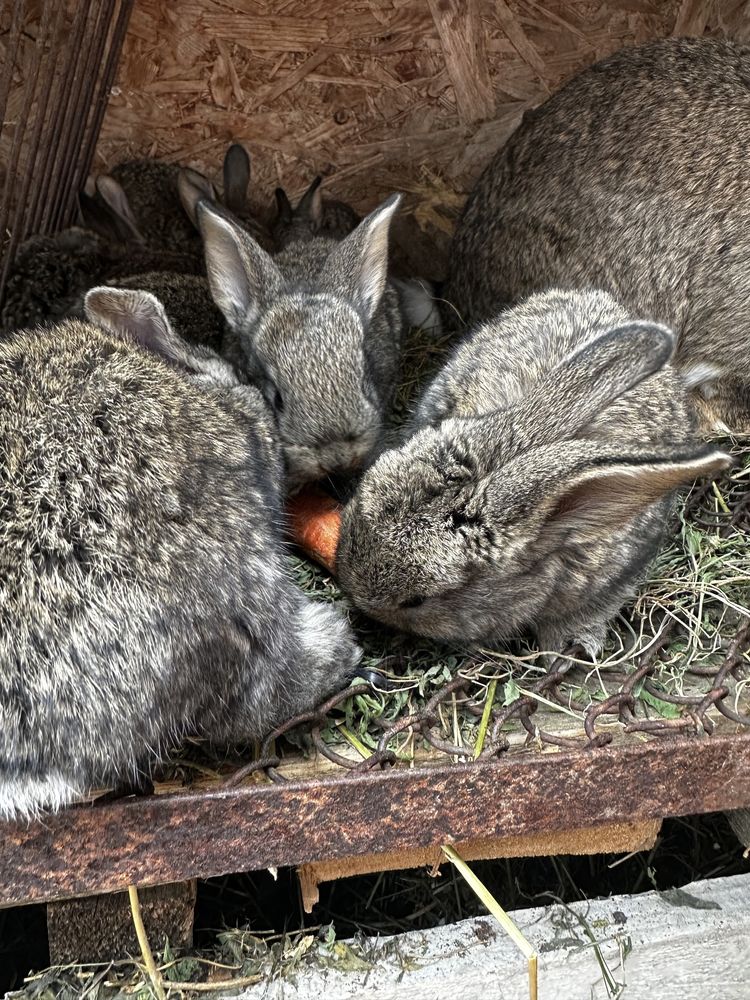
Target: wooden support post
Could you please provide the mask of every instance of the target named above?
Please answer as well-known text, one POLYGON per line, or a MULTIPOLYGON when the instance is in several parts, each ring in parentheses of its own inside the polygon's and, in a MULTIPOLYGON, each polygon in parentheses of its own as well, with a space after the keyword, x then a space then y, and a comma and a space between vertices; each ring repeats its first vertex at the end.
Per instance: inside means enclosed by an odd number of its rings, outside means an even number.
MULTIPOLYGON (((127 891, 50 903, 46 906, 51 964, 85 963, 108 961, 139 954, 140 949, 137 941, 127 891)), ((140 889, 139 894, 145 929, 153 950, 160 953, 167 939, 174 950, 192 947, 194 911, 197 881, 192 880, 140 889)))

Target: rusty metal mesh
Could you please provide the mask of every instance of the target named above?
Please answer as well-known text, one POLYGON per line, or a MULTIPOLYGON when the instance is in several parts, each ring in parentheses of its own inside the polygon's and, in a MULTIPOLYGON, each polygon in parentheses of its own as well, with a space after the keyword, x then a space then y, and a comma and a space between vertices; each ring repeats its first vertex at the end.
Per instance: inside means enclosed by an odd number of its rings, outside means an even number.
POLYGON ((53 233, 74 221, 77 209, 76 198, 89 170, 123 40, 133 0, 0 0, 0 171, 0 233, 2 237, 2 265, 0 269, 0 300, 17 245, 29 235, 53 233))
POLYGON ((717 484, 697 485, 683 504, 673 526, 675 541, 668 543, 648 585, 628 613, 627 629, 637 636, 637 651, 593 665, 574 647, 554 659, 538 655, 488 657, 485 651, 463 658, 450 678, 420 699, 406 700, 395 718, 374 717, 363 723, 358 702, 390 687, 389 670, 400 657, 391 657, 363 681, 332 697, 314 711, 291 719, 271 733, 256 750, 255 758, 224 778, 232 786, 259 772, 276 782, 299 777, 299 754, 350 773, 423 762, 487 760, 503 753, 555 747, 586 751, 624 739, 680 736, 710 737, 719 727, 724 733, 750 729, 750 583, 750 444, 735 445, 736 468, 717 484), (484 714, 482 746, 476 753, 477 724, 484 714), (469 727, 456 724, 459 716, 469 720, 469 727), (473 733, 464 737, 473 720, 473 733))

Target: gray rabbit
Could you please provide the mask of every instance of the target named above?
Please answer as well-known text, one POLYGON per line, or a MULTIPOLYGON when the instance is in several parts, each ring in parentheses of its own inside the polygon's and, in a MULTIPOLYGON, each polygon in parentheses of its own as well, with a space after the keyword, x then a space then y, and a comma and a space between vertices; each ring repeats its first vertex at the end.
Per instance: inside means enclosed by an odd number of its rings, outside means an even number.
POLYGON ((72 316, 82 317, 83 293, 94 285, 134 273, 162 270, 184 273, 200 273, 203 269, 201 244, 198 240, 198 254, 179 247, 149 246, 137 226, 129 203, 123 191, 101 177, 100 185, 108 195, 109 201, 81 193, 80 200, 81 225, 73 226, 53 235, 30 237, 18 247, 8 274, 0 316, 0 329, 3 333, 72 316))
POLYGON ((398 293, 387 281, 389 225, 400 199, 394 195, 377 208, 342 242, 318 235, 291 244, 272 258, 229 214, 207 201, 197 203, 197 215, 204 241, 208 279, 213 298, 224 316, 235 345, 228 347, 232 360, 261 390, 275 414, 285 456, 290 488, 334 473, 349 472, 362 465, 379 443, 385 414, 393 394, 399 362, 403 324, 398 293))
POLYGON ((574 640, 595 655, 604 640, 607 623, 633 591, 656 551, 675 489, 699 476, 712 476, 730 464, 727 454, 696 442, 684 384, 671 362, 676 340, 668 328, 635 319, 607 293, 552 291, 537 295, 478 328, 454 353, 420 400, 406 444, 384 454, 366 471, 344 515, 337 564, 342 585, 362 610, 388 624, 431 637, 462 642, 501 640, 531 629, 543 649, 558 650, 574 640))
POLYGON ((545 287, 606 288, 633 314, 664 322, 679 334, 676 363, 696 385, 693 395, 706 424, 736 431, 750 431, 750 157, 750 48, 725 41, 702 39, 668 39, 624 50, 582 72, 539 108, 527 114, 515 134, 487 167, 470 196, 455 233, 445 294, 469 324, 492 317, 499 309, 545 287))
POLYGON ((178 191, 184 213, 190 219, 196 233, 198 232, 197 205, 202 200, 209 202, 227 217, 238 223, 266 250, 271 251, 275 245, 271 232, 251 208, 248 195, 251 175, 251 162, 248 154, 242 145, 234 143, 226 151, 223 166, 224 195, 220 196, 212 182, 196 170, 188 168, 180 170, 178 177, 178 191))
POLYGON ((98 177, 96 181, 97 194, 113 212, 138 232, 146 245, 172 251, 192 254, 200 260, 202 255, 200 241, 193 225, 183 209, 178 188, 179 166, 154 159, 142 159, 123 162, 114 167, 109 174, 98 177))
POLYGON ((281 536, 281 460, 269 411, 256 388, 239 384, 230 366, 207 348, 190 346, 174 333, 160 303, 151 294, 103 287, 90 291, 85 302, 89 321, 67 320, 49 330, 22 330, 0 347, 0 817, 25 817, 62 806, 96 788, 134 781, 185 736, 194 735, 219 743, 259 737, 292 713, 308 709, 347 680, 360 656, 343 616, 331 607, 311 601, 291 583, 281 536))
POLYGON ((292 243, 317 235, 327 236, 339 240, 343 239, 356 229, 361 221, 361 216, 347 203, 333 199, 323 199, 321 187, 322 177, 318 176, 313 181, 294 209, 282 187, 276 189, 276 217, 272 227, 272 234, 276 249, 280 250, 292 243))

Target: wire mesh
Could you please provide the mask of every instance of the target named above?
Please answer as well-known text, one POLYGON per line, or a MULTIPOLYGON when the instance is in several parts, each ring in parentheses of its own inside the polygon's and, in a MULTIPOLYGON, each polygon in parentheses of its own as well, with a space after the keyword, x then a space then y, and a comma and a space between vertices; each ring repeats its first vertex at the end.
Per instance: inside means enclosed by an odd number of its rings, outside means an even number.
POLYGON ((134 0, 0 0, 0 160, 4 166, 0 179, 0 237, 2 241, 2 264, 0 268, 0 303, 17 246, 30 235, 54 233, 75 220, 77 195, 87 175, 134 0))
POLYGON ((275 783, 298 777, 299 748, 350 773, 439 761, 483 762, 511 750, 557 748, 588 752, 626 738, 710 737, 714 732, 735 733, 750 729, 750 579, 744 554, 750 507, 750 446, 735 446, 736 467, 716 484, 696 484, 680 511, 684 531, 699 529, 701 543, 723 566, 727 558, 721 544, 736 545, 742 557, 724 567, 728 575, 744 582, 736 604, 728 596, 702 637, 696 623, 711 604, 709 593, 716 571, 710 560, 703 567, 700 586, 683 601, 679 592, 685 581, 677 578, 677 601, 662 600, 656 613, 634 607, 633 617, 640 620, 639 648, 608 665, 591 663, 581 648, 571 647, 549 662, 537 657, 533 668, 517 684, 513 666, 505 664, 506 696, 495 699, 498 665, 482 655, 460 664, 454 675, 422 699, 410 699, 394 718, 369 717, 357 738, 357 700, 388 689, 398 658, 361 674, 369 682, 356 684, 330 698, 315 710, 288 720, 265 739, 253 759, 224 779, 232 787, 259 771, 275 783), (705 644, 707 655, 690 654, 691 643, 705 644), (484 734, 477 752, 477 725, 483 716, 484 734), (462 727, 454 723, 459 714, 475 723, 462 727), (666 683, 678 666, 679 684, 666 683), (416 741, 426 756, 414 756, 416 741), (574 724, 555 725, 574 716, 574 724), (408 740, 410 753, 403 752, 408 740))

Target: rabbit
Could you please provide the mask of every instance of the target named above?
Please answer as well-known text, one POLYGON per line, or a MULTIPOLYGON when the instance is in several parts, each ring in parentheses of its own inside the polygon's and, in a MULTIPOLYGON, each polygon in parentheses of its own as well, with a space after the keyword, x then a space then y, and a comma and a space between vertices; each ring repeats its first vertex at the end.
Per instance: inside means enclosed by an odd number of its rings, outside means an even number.
POLYGON ((258 738, 282 720, 305 709, 346 683, 361 656, 344 616, 333 607, 312 601, 292 583, 280 533, 282 464, 272 417, 257 388, 240 384, 230 366, 208 348, 192 346, 175 334, 160 302, 150 293, 106 287, 93 288, 85 298, 87 320, 65 320, 49 330, 23 330, 0 344, 0 714, 0 818, 29 818, 61 807, 104 786, 119 786, 150 772, 168 749, 190 734, 221 744, 258 738))
POLYGON ((208 280, 214 301, 224 316, 235 346, 227 346, 249 380, 257 384, 274 411, 286 461, 288 487, 292 490, 334 473, 349 473, 362 466, 379 443, 386 411, 393 395, 399 363, 403 322, 396 290, 387 282, 388 228, 401 196, 394 195, 381 204, 341 243, 319 235, 294 244, 271 258, 225 211, 205 199, 197 202, 196 211, 204 242, 208 280))
POLYGON ((633 318, 608 292, 551 290, 537 294, 476 328, 456 350, 419 401, 404 445, 382 454, 364 474, 343 514, 337 564, 341 586, 360 609, 382 622, 438 640, 493 643, 531 630, 544 651, 561 651, 571 642, 581 644, 593 658, 602 647, 608 622, 631 595, 658 547, 675 489, 701 476, 712 477, 732 463, 728 454, 697 441, 685 383, 671 362, 677 339, 667 327, 633 318))
POLYGON ((82 192, 79 198, 81 224, 70 227, 54 235, 29 237, 18 248, 8 273, 0 316, 0 329, 4 335, 14 330, 68 317, 82 318, 83 292, 102 282, 134 273, 167 270, 184 273, 203 271, 202 248, 198 257, 186 251, 148 247, 137 227, 129 204, 121 193, 111 199, 111 205, 82 192))
POLYGON ((678 334, 677 366, 695 383, 692 396, 705 430, 750 432, 750 218, 750 161, 746 153, 750 138, 750 47, 714 39, 673 38, 623 50, 584 71, 538 108, 527 113, 514 135, 490 162, 471 193, 455 230, 445 295, 469 325, 492 317, 499 309, 547 287, 602 288, 613 294, 628 310, 672 327, 678 334), (704 372, 703 380, 689 373, 704 372))
POLYGON ((122 162, 113 168, 109 174, 98 177, 96 181, 97 193, 114 213, 129 220, 148 246, 194 256, 198 261, 202 262, 202 250, 199 236, 183 209, 178 189, 179 166, 154 159, 142 159, 122 162))
POLYGON ((275 190, 276 208, 276 216, 271 232, 277 250, 282 250, 291 243, 319 235, 341 240, 354 231, 361 221, 361 216, 347 203, 337 200, 329 199, 323 200, 321 191, 322 177, 317 175, 294 209, 282 187, 275 190))
POLYGON ((93 282, 97 282, 107 270, 111 256, 109 245, 94 232, 75 225, 53 236, 37 236, 29 238, 18 247, 7 277, 0 314, 0 327, 4 336, 18 328, 37 325, 45 321, 56 321, 74 312, 83 291, 93 282))
POLYGON ((273 237, 266 226, 256 217, 249 204, 248 191, 251 173, 250 158, 243 146, 235 142, 228 149, 224 158, 223 168, 224 194, 220 197, 214 185, 203 175, 194 169, 186 168, 180 171, 178 177, 178 192, 184 212, 191 221, 196 233, 198 232, 197 205, 200 200, 206 200, 217 206, 223 207, 225 214, 239 224, 267 251, 273 250, 275 246, 273 237))
POLYGON ((202 344, 221 354, 225 335, 225 324, 222 314, 214 304, 206 279, 201 276, 167 272, 149 272, 116 279, 108 283, 123 289, 140 290, 151 294, 161 302, 175 334, 193 344, 202 344))

